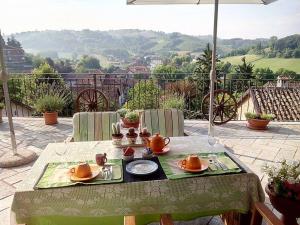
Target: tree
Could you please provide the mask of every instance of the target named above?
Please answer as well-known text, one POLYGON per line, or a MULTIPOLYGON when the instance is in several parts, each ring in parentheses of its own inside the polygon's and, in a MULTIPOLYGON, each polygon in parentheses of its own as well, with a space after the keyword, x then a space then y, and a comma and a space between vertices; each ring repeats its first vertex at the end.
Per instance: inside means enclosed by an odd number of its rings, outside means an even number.
POLYGON ((252 74, 253 74, 253 70, 254 66, 253 64, 249 63, 246 62, 246 57, 242 57, 242 63, 241 65, 237 65, 235 68, 236 73, 241 77, 239 78, 246 79, 252 79, 254 78, 252 74))
POLYGON ((50 67, 54 68, 54 62, 50 57, 46 57, 45 60, 45 61, 50 67))
POLYGON ((64 59, 66 60, 59 59, 61 60, 56 61, 54 64, 55 71, 56 69, 58 73, 70 73, 74 72, 74 70, 72 66, 71 61, 68 59, 64 59))
POLYGON ((268 80, 272 80, 275 79, 275 74, 269 67, 267 68, 259 68, 255 69, 254 74, 255 74, 255 78, 259 80, 261 80, 265 82, 268 80))
POLYGON ((22 48, 20 42, 15 39, 13 35, 11 38, 7 38, 7 45, 11 47, 20 48, 22 48))
MULTIPOLYGON (((211 70, 212 58, 212 51, 209 44, 207 44, 206 48, 200 57, 197 58, 195 71, 194 72, 196 76, 202 78, 209 79, 209 75, 211 70)), ((216 61, 219 62, 218 58, 216 61)))
POLYGON ((92 56, 89 56, 86 55, 82 56, 78 63, 76 67, 76 72, 88 72, 90 70, 99 69, 101 68, 100 63, 100 61, 96 58, 92 56))
POLYGON ((132 110, 137 109, 154 109, 159 107, 159 89, 157 83, 152 79, 148 80, 147 80, 136 83, 133 88, 129 89, 128 96, 128 102, 126 102, 124 106, 132 110))
POLYGON ((174 66, 170 65, 157 65, 153 71, 152 76, 157 79, 160 80, 173 80, 180 79, 184 78, 184 74, 178 69, 174 66))
POLYGON ((37 83, 46 83, 61 83, 62 81, 62 77, 56 72, 54 68, 52 68, 49 64, 45 63, 44 63, 39 66, 39 67, 34 69, 33 72, 34 75, 37 83))
POLYGON ((5 46, 5 44, 6 44, 4 39, 3 38, 1 34, 0 36, 0 45, 5 46))
POLYGON ((275 72, 276 76, 285 75, 289 76, 291 79, 296 79, 294 80, 298 79, 296 80, 300 79, 300 75, 296 75, 298 74, 294 71, 289 70, 282 68, 280 69, 277 71, 276 70, 276 74, 275 72))

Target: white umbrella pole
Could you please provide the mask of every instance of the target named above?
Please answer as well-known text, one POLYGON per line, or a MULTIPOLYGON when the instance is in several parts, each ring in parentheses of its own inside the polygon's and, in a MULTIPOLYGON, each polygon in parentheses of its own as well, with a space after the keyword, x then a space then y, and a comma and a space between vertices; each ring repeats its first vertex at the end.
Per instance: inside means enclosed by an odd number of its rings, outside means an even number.
MULTIPOLYGON (((9 126, 10 130, 11 142, 13 152, 13 156, 17 154, 17 148, 15 135, 12 117, 12 113, 11 108, 9 95, 8 90, 8 86, 7 82, 8 78, 8 74, 7 74, 5 65, 4 61, 4 57, 3 48, 2 44, 0 42, 0 65, 2 70, 1 73, 1 79, 3 83, 3 89, 5 101, 7 115, 8 117, 9 126)), ((1 37, 1 32, 0 34, 0 39, 1 37)))
POLYGON ((208 135, 211 135, 213 132, 213 114, 214 106, 213 108, 214 96, 214 85, 216 77, 216 54, 217 36, 218 14, 219 0, 215 0, 214 9, 214 21, 213 40, 212 59, 212 65, 210 73, 210 95, 209 114, 209 124, 208 135))

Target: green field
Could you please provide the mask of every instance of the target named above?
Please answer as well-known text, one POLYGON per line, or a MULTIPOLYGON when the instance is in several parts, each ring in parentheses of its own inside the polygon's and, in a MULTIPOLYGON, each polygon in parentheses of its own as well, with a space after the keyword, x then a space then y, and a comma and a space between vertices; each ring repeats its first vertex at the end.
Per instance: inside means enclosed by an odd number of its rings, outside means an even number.
MULTIPOLYGON (((298 73, 300 73, 300 59, 290 58, 291 59, 279 58, 263 58, 262 56, 256 55, 245 55, 247 63, 248 62, 250 62, 255 65, 255 68, 265 68, 269 67, 271 69, 275 72, 281 68, 283 68, 294 71, 298 73)), ((229 62, 233 65, 241 64, 241 58, 245 56, 232 56, 234 57, 229 57, 221 59, 221 61, 225 62, 229 62)))

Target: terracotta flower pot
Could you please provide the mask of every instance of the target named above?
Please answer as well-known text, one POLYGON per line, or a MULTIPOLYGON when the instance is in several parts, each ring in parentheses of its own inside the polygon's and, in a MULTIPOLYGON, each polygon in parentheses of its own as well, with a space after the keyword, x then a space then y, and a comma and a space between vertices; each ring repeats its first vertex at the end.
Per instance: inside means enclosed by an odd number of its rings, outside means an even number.
POLYGON ((258 130, 266 130, 267 128, 268 123, 269 125, 270 120, 254 119, 247 119, 248 124, 247 125, 248 128, 258 130))
POLYGON ((138 135, 136 133, 133 135, 129 135, 127 132, 126 137, 128 141, 128 145, 129 143, 131 145, 136 143, 137 137, 138 135))
POLYGON ((276 210, 282 214, 282 218, 281 219, 284 225, 298 225, 296 218, 300 218, 300 200, 296 200, 289 198, 281 196, 279 196, 274 192, 273 185, 269 184, 265 187, 265 192, 269 195, 270 201, 276 210))
POLYGON ((146 147, 147 143, 146 139, 150 137, 151 135, 149 132, 145 134, 141 133, 139 133, 140 138, 142 142, 146 147))
POLYGON ((138 128, 139 126, 139 121, 133 122, 128 121, 126 118, 122 118, 122 123, 123 121, 122 126, 125 128, 131 128, 129 127, 138 128))
POLYGON ((45 124, 48 125, 53 125, 59 123, 57 122, 58 114, 57 112, 46 112, 42 115, 44 116, 45 124))
POLYGON ((121 145, 122 144, 122 140, 124 135, 123 134, 115 135, 113 133, 112 138, 112 143, 115 145, 121 145))

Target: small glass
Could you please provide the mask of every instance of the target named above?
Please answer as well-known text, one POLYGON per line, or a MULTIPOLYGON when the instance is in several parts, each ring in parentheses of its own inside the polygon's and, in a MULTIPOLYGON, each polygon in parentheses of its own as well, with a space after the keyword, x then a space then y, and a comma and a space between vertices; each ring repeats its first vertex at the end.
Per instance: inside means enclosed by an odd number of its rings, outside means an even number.
POLYGON ((56 147, 55 145, 55 150, 56 156, 57 154, 60 158, 60 162, 61 162, 60 168, 65 168, 67 165, 66 159, 66 155, 68 148, 67 142, 65 140, 63 146, 60 146, 60 143, 56 141, 55 140, 56 147))

